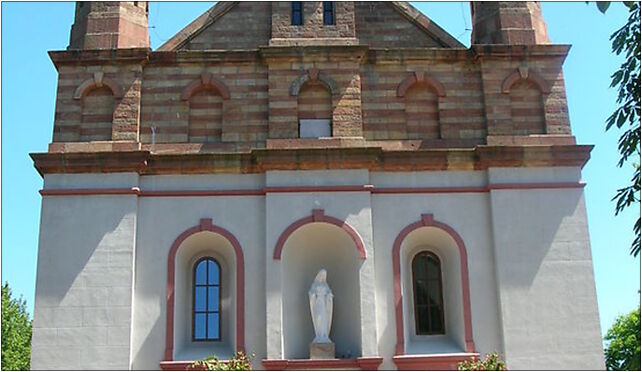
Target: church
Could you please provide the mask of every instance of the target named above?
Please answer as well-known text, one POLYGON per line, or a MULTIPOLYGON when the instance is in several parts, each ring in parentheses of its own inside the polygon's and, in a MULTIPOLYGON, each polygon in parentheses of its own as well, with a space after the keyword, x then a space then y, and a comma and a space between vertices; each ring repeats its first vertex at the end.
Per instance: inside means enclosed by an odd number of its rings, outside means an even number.
POLYGON ((471 2, 472 45, 468 48, 407 2, 219 2, 154 51, 149 46, 147 2, 121 2, 77 2, 67 50, 48 52, 58 74, 53 138, 46 152, 29 154, 43 180, 31 367, 37 369, 185 370, 194 361, 213 355, 226 360, 240 350, 249 355, 254 369, 277 370, 308 369, 457 369, 457 363, 498 351, 510 369, 604 369, 604 362, 581 172, 593 146, 577 143, 570 129, 562 66, 571 46, 552 43, 538 2, 471 2))

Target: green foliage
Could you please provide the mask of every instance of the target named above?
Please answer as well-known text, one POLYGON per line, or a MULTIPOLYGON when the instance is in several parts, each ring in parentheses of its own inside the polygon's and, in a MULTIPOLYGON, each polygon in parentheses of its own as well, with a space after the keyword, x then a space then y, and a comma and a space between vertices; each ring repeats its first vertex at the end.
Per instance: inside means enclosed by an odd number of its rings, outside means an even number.
POLYGON ((1 339, 2 347, 1 362, 2 366, 2 370, 29 370, 30 366, 30 350, 31 342, 32 324, 26 309, 26 303, 22 298, 18 299, 12 298, 11 289, 6 281, 2 288, 2 297, 1 301, 2 311, 1 339))
MULTIPOLYGON (((612 51, 618 55, 624 53, 625 60, 617 71, 612 75, 611 87, 618 87, 618 97, 616 102, 619 106, 606 121, 606 131, 614 126, 623 131, 618 142, 618 149, 620 153, 620 158, 618 162, 618 167, 622 167, 630 157, 640 158, 640 88, 640 2, 625 2, 623 3, 629 10, 629 16, 625 25, 611 35, 612 51)), ((617 215, 628 207, 640 203, 640 164, 633 162, 633 175, 628 186, 618 189, 612 200, 616 201, 615 215, 617 215)), ((640 232, 641 222, 639 217, 633 227, 635 237, 629 252, 635 257, 640 254, 640 232)), ((603 14, 611 2, 598 2, 597 7, 603 14)))
POLYGON ((640 347, 641 343, 640 334, 640 306, 638 308, 626 315, 618 317, 613 325, 608 331, 605 337, 608 344, 604 351, 605 352, 606 366, 608 370, 627 370, 636 371, 641 369, 641 365, 640 360, 641 356, 640 347))
POLYGON ((190 369, 197 370, 222 371, 245 371, 252 370, 251 364, 247 356, 242 351, 238 351, 233 358, 228 361, 221 361, 216 356, 212 356, 199 361, 194 362, 190 367, 190 369))
POLYGON ((467 361, 458 363, 458 370, 461 371, 502 371, 507 369, 505 363, 498 354, 497 352, 490 353, 492 354, 487 354, 484 359, 480 359, 472 358, 467 361))

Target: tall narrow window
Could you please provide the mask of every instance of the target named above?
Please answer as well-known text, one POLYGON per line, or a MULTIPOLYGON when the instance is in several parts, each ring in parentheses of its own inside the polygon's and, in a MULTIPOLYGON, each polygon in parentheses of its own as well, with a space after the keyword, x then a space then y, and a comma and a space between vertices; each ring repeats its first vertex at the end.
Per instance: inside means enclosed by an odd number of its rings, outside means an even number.
POLYGON ((292 12, 291 17, 291 24, 294 25, 302 25, 303 23, 303 15, 302 2, 300 1, 296 1, 291 3, 292 12))
POLYGON ((442 289, 441 270, 439 258, 432 253, 424 251, 417 254, 412 261, 412 269, 414 293, 416 335, 422 335, 445 334, 442 289))
POLYGON ((323 2, 323 21, 324 25, 333 25, 335 24, 334 3, 335 2, 323 2))
POLYGON ((220 314, 220 267, 218 263, 215 259, 207 257, 199 260, 194 267, 193 319, 193 326, 192 339, 195 341, 216 341, 220 340, 220 327, 221 323, 220 314))

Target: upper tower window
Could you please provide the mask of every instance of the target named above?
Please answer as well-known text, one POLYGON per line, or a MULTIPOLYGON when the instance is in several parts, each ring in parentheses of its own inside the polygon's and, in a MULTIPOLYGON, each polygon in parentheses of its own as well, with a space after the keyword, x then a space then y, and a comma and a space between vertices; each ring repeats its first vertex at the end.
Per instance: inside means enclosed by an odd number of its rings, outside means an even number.
POLYGON ((323 2, 323 21, 324 25, 335 25, 335 21, 334 2, 323 2))
POLYGON ((291 23, 293 25, 302 25, 303 23, 303 15, 302 2, 300 1, 294 1, 296 2, 292 2, 291 8, 292 6, 291 23))

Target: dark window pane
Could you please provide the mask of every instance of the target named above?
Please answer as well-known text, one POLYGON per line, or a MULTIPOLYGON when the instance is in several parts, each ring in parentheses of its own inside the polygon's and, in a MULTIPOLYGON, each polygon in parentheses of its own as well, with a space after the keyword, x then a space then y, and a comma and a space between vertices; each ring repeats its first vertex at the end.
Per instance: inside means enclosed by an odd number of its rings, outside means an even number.
POLYGON ((292 25, 302 25, 303 23, 303 19, 302 2, 292 2, 292 8, 291 21, 292 25))
POLYGON ((199 262, 196 268, 195 280, 195 284, 206 284, 206 278, 207 260, 204 260, 199 262))
POLYGON ((215 286, 211 286, 207 288, 209 292, 208 295, 208 311, 218 311, 219 307, 219 287, 215 286))
POLYGON ((208 316, 208 339, 218 339, 219 337, 219 314, 217 313, 209 313, 208 316))
POLYGON ((420 254, 413 259, 412 267, 413 265, 413 275, 416 280, 424 280, 428 278, 426 270, 427 266, 427 262, 426 255, 420 254))
POLYGON ((209 261, 208 276, 208 284, 219 284, 219 267, 218 265, 215 261, 211 260, 209 261))
POLYGON ((427 277, 430 279, 439 279, 440 275, 439 264, 437 260, 433 257, 429 255, 427 255, 427 277))
POLYGON ((206 311, 206 291, 207 287, 203 287, 197 286, 195 289, 194 307, 194 311, 206 311))
POLYGON ((194 321, 194 339, 201 340, 206 338, 206 326, 205 321, 206 319, 205 314, 195 314, 194 321))
POLYGON ((428 300, 427 281, 418 280, 415 282, 416 300, 416 305, 429 305, 428 300))
POLYGON ((428 281, 428 295, 430 303, 430 305, 435 306, 441 306, 441 301, 440 284, 438 280, 432 280, 428 281))
POLYGON ((443 325, 441 321, 441 312, 440 307, 431 307, 430 310, 431 322, 432 330, 431 328, 431 333, 444 333, 443 326, 443 325))
POLYGON ((430 332, 429 329, 429 309, 430 308, 421 306, 416 309, 417 323, 418 328, 417 333, 420 334, 425 334, 430 332))
POLYGON ((324 25, 333 25, 335 24, 334 15, 334 6, 333 2, 323 2, 323 17, 324 25))

